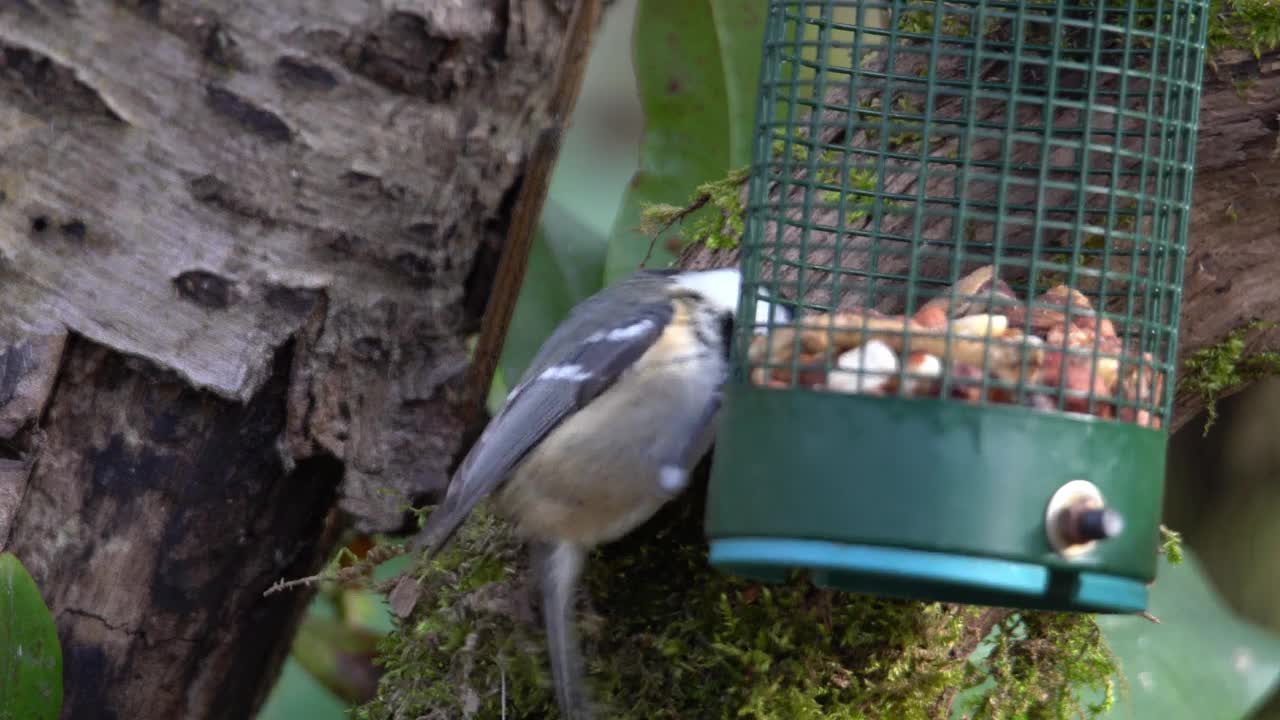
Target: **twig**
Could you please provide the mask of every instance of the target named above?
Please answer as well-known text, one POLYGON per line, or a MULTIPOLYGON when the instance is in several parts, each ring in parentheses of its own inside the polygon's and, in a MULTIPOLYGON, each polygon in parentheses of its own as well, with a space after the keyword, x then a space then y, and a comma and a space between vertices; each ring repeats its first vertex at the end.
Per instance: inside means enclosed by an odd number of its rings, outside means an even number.
POLYGON ((281 579, 272 584, 268 589, 264 591, 263 596, 266 597, 278 592, 295 587, 310 585, 324 579, 323 573, 314 575, 287 581, 281 579))
POLYGON ((345 583, 370 576, 377 565, 407 552, 404 544, 386 544, 373 547, 362 558, 330 575, 323 572, 308 576, 287 581, 282 579, 276 581, 263 593, 264 597, 295 587, 312 585, 328 578, 339 583, 345 583))
POLYGON ((712 198, 711 192, 703 192, 695 197, 692 203, 673 213, 669 219, 662 223, 650 233, 650 241, 646 252, 639 266, 643 269, 651 258, 657 240, 660 235, 690 215, 706 206, 712 198))

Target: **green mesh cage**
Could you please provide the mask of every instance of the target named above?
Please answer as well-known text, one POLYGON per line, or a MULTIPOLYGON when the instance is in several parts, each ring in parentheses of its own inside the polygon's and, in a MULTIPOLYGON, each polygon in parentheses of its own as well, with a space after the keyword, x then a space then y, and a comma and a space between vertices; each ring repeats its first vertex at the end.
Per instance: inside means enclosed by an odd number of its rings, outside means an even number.
POLYGON ((767 581, 799 568, 823 586, 897 596, 1022 607, 1107 612, 1142 611, 1155 573, 1188 216, 1191 199, 1208 4, 1189 0, 1051 2, 771 0, 764 42, 757 122, 742 258, 744 312, 764 293, 793 306, 794 319, 738 325, 706 519, 714 566, 767 581))

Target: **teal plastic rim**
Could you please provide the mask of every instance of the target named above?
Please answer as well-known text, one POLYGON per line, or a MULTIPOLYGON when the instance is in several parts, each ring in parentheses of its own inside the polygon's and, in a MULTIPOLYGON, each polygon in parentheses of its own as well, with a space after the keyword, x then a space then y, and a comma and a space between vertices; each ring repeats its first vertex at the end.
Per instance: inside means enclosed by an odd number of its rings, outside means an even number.
POLYGON ((1147 609, 1148 585, 1135 579, 1099 573, 1057 571, 1032 563, 904 549, 844 544, 823 541, 762 538, 736 538, 711 541, 710 561, 713 566, 753 580, 775 584, 783 581, 788 570, 807 568, 815 585, 825 588, 910 599, 984 605, 1014 605, 1029 609, 1058 610, 1064 609, 1101 613, 1137 613, 1147 609))

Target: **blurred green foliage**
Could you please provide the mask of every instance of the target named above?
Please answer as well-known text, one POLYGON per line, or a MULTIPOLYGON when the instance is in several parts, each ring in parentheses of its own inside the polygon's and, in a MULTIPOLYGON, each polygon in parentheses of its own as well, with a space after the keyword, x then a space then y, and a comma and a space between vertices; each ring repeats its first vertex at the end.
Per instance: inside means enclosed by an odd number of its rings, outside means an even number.
MULTIPOLYGON (((765 17, 764 3, 739 0, 693 0, 682 3, 639 0, 632 47, 635 73, 645 121, 645 132, 637 171, 629 184, 609 238, 605 282, 612 281, 640 267, 649 251, 651 241, 640 232, 642 208, 649 203, 682 204, 700 183, 722 177, 734 167, 749 162, 759 58, 765 17)), ((671 249, 657 242, 645 266, 662 267, 675 258, 671 249)))
POLYGON ((1195 720, 1244 718, 1261 703, 1280 677, 1280 636, 1238 617, 1210 585, 1195 551, 1185 549, 1183 563, 1175 565, 1162 560, 1151 594, 1150 613, 1160 620, 1158 624, 1136 616, 1099 616, 1097 620, 1118 660, 1126 684, 1107 720, 1195 720))
MULTIPOLYGON (((634 172, 611 212, 611 228, 606 234, 598 231, 599 203, 582 202, 580 196, 596 175, 612 176, 614 171, 584 160, 586 137, 571 130, 554 176, 500 363, 500 373, 489 401, 493 410, 551 331, 578 301, 639 267, 662 267, 675 257, 668 247, 656 245, 646 263, 651 241, 641 230, 641 210, 647 203, 682 203, 704 180, 720 178, 733 167, 749 164, 765 7, 754 0, 701 0, 684 4, 638 0, 634 4, 618 3, 607 20, 632 29, 631 52, 644 126, 637 169, 634 155, 627 170, 634 172)), ((608 79, 593 75, 590 67, 579 109, 589 107, 591 91, 605 92, 608 79)), ((607 63, 607 54, 617 54, 619 46, 598 38, 591 65, 607 63)), ((616 37, 620 27, 607 25, 602 33, 616 37)), ((585 120, 575 111, 575 129, 585 120)), ((631 73, 633 67, 613 68, 631 73)))
POLYGON ((0 720, 56 720, 61 714, 63 696, 62 653, 54 619, 35 582, 21 561, 14 554, 0 552, 0 720))
MULTIPOLYGON (((312 601, 293 640, 290 654, 268 699, 257 715, 255 720, 350 720, 349 709, 367 699, 375 688, 380 669, 374 665, 378 642, 393 629, 393 622, 383 595, 360 587, 339 587, 325 580, 312 601)), ((379 565, 372 576, 376 583, 402 573, 408 562, 407 556, 399 556, 379 565)), ((360 538, 356 541, 363 544, 378 539, 360 538)))
MULTIPOLYGON (((1166 495, 1166 521, 1180 528, 1188 546, 1195 550, 1210 581, 1235 613, 1273 631, 1280 631, 1280 542, 1280 446, 1276 441, 1276 427, 1280 426, 1280 377, 1256 382, 1248 388, 1219 402, 1219 420, 1206 436, 1202 431, 1203 417, 1192 420, 1180 433, 1171 447, 1166 495)), ((1268 705, 1249 717, 1253 720, 1280 720, 1280 692, 1273 692, 1268 705)))
MULTIPOLYGON (((1098 615, 1095 620, 1120 668, 1115 688, 1082 690, 1082 703, 1096 705, 1111 704, 1096 720, 1241 720, 1261 704, 1280 678, 1280 636, 1238 617, 1213 588, 1195 551, 1186 551, 1181 562, 1161 558, 1158 581, 1151 587, 1150 614, 1158 621, 1131 615, 1098 615)), ((953 709, 952 720, 974 716, 962 712, 971 699, 989 686, 989 682, 966 691, 953 709)), ((998 631, 973 654, 972 662, 983 662, 1000 635, 998 631)))
POLYGON ((255 718, 261 720, 347 720, 347 705, 332 693, 317 679, 308 673, 292 655, 287 660, 268 700, 255 718))

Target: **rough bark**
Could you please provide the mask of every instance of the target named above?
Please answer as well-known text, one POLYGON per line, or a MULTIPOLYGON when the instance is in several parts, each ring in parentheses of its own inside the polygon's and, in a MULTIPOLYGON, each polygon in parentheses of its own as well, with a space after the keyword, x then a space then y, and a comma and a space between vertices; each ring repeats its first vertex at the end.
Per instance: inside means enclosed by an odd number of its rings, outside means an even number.
POLYGON ((55 613, 67 659, 65 717, 249 717, 271 685, 307 593, 261 594, 274 580, 315 572, 342 523, 377 532, 404 527, 407 506, 442 490, 461 443, 467 399, 457 390, 468 362, 465 338, 476 331, 530 149, 547 124, 546 103, 572 6, 569 0, 481 0, 465 3, 302 1, 19 0, 0 4, 0 546, 15 552, 30 569, 55 613))
POLYGON ((190 387, 184 378, 78 337, 67 344, 57 385, 46 409, 41 442, 30 450, 37 456, 7 547, 31 568, 57 620, 63 646, 67 717, 245 717, 271 686, 264 682, 289 648, 274 629, 291 626, 309 597, 301 592, 261 599, 262 590, 282 574, 305 573, 322 561, 337 526, 330 511, 343 468, 331 455, 315 455, 288 467, 276 444, 284 429, 292 343, 277 352, 263 387, 244 403, 220 399, 190 387))
MULTIPOLYGON (((1202 94, 1199 135, 1178 348, 1178 366, 1193 353, 1221 342, 1228 334, 1254 319, 1280 319, 1280 288, 1271 279, 1280 268, 1280 228, 1273 211, 1280 190, 1280 50, 1267 53, 1258 61, 1245 52, 1229 51, 1220 55, 1206 76, 1202 94)), ((933 256, 924 255, 919 270, 923 278, 944 279, 949 271, 945 257, 951 229, 949 219, 923 219, 921 235, 935 243, 933 256)), ((822 272, 810 271, 806 281, 811 289, 807 301, 848 307, 858 303, 867 285, 858 278, 842 277, 839 297, 833 302, 822 272)), ((738 250, 711 249, 699 244, 686 247, 678 263, 691 268, 728 265, 737 262, 738 250)), ((824 142, 877 146, 878 140, 856 132, 852 140, 844 135, 842 113, 828 110, 818 133, 824 142)), ((1203 397, 1183 391, 1176 395, 1172 419, 1165 425, 1175 432, 1204 409, 1203 397)), ((872 260, 864 238, 847 237, 841 246, 840 266, 866 269, 872 260)), ((832 233, 816 229, 805 241, 812 252, 807 262, 831 262, 836 258, 832 233)), ((904 301, 901 290, 882 280, 873 302, 880 310, 899 311, 904 301)), ((876 260, 880 273, 907 273, 909 259, 891 248, 876 260)), ((894 192, 909 194, 917 192, 919 171, 893 176, 886 185, 894 192)), ((794 259, 800 246, 800 229, 791 225, 783 230, 783 256, 794 259)), ((883 231, 910 235, 913 218, 910 212, 887 218, 883 231)), ((802 185, 789 186, 788 215, 794 217, 805 204, 802 185)), ((898 57, 897 74, 909 77, 924 56, 903 54, 898 57)), ((994 199, 994 184, 975 182, 969 188, 971 198, 994 199)), ((1259 334, 1253 340, 1273 347, 1280 343, 1279 327, 1259 334)), ((997 140, 975 143, 975 153, 994 156, 1000 152, 997 140)), ((955 193, 955 182, 930 180, 929 193, 955 193)), ((1011 187, 1006 199, 1011 203, 1030 198, 1028 187, 1011 187)), ((1034 149, 1018 142, 1014 155, 1034 162, 1034 149)), ((814 223, 835 228, 835 212, 820 213, 814 223)), ((932 156, 945 156, 955 141, 947 139, 931 150, 932 156)), ((1013 226, 1006 228, 1008 241, 1017 242, 1027 229, 1013 226)), ((1070 192, 1048 192, 1051 204, 1062 206, 1070 192)), ((940 100, 937 114, 959 111, 954 102, 940 100)), ((797 272, 785 267, 778 273, 783 282, 795 281, 797 272)), ((1084 200, 1090 207, 1107 202, 1101 192, 1084 200)), ((766 222, 764 238, 774 238, 776 222, 766 222)), ((846 102, 838 89, 829 95, 836 105, 846 102)), ((978 224, 976 241, 993 226, 978 224)), ((1056 122, 1071 125, 1076 118, 1059 116, 1056 122)), ((1072 162, 1070 157, 1055 152, 1054 161, 1072 162)), ((1003 113, 1002 105, 991 105, 986 112, 1003 113)), ((1107 159, 1096 157, 1090 162, 1095 169, 1107 159)), ((770 193, 776 199, 780 184, 774 184, 770 193)), ((800 180, 806 171, 802 168, 792 176, 800 180)), ((1107 272, 1123 269, 1114 263, 1107 272)))
MULTIPOLYGON (((1280 202, 1280 51, 1268 52, 1259 61, 1247 52, 1231 51, 1217 58, 1214 70, 1207 75, 1202 97, 1194 199, 1191 213, 1180 338, 1180 358, 1221 341, 1228 334, 1255 319, 1280 321, 1280 285, 1273 280, 1280 269, 1280 224, 1275 211, 1280 202)), ((1203 399, 1194 393, 1180 393, 1175 399, 1173 430, 1184 426, 1203 410, 1203 399)), ((1252 341, 1273 348, 1280 346, 1280 327, 1260 331, 1252 341)), ((1224 397, 1248 386, 1229 388, 1224 397)))

